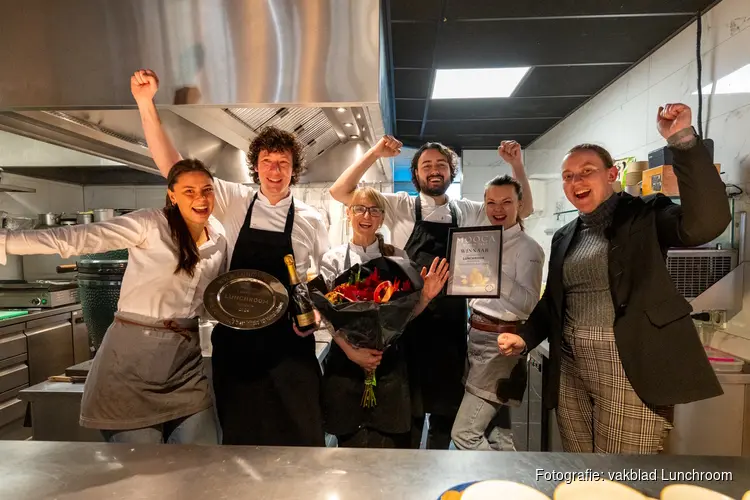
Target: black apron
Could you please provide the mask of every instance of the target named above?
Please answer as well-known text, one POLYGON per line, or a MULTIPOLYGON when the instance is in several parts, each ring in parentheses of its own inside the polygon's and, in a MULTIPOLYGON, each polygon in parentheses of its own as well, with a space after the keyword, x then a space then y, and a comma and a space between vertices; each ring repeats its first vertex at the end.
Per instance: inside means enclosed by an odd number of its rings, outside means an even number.
MULTIPOLYGON (((440 295, 431 301, 425 311, 414 319, 407 328, 405 339, 407 349, 410 384, 412 388, 412 411, 414 417, 421 418, 425 413, 452 418, 456 415, 464 394, 463 378, 467 351, 467 332, 468 314, 466 300, 440 295)), ((452 220, 450 224, 426 221, 422 220, 421 198, 417 195, 415 209, 415 226, 404 249, 420 270, 424 266, 428 269, 435 257, 446 258, 450 228, 458 226, 454 205, 449 205, 452 220)))
MULTIPOLYGON (((271 326, 256 330, 236 330, 220 324, 215 327, 212 336, 213 352, 212 357, 213 377, 216 405, 223 436, 223 444, 279 446, 325 446, 320 395, 321 374, 315 351, 315 336, 300 337, 294 333, 292 319, 288 313, 271 326)), ((289 287, 289 276, 282 257, 293 252, 291 234, 295 215, 293 200, 289 210, 284 232, 251 229, 252 210, 257 197, 257 193, 249 208, 234 248, 230 269, 253 269, 269 273, 289 287)))
MULTIPOLYGON (((374 408, 362 408, 361 401, 365 386, 365 373, 362 368, 350 360, 339 346, 333 341, 324 362, 323 407, 326 432, 339 436, 353 433, 362 428, 373 429, 383 433, 396 434, 409 432, 411 425, 411 410, 407 368, 403 338, 400 338, 384 352, 381 363, 376 371, 376 381, 375 394, 377 403, 374 408)), ((347 247, 344 265, 345 270, 351 267, 349 247, 347 247)))

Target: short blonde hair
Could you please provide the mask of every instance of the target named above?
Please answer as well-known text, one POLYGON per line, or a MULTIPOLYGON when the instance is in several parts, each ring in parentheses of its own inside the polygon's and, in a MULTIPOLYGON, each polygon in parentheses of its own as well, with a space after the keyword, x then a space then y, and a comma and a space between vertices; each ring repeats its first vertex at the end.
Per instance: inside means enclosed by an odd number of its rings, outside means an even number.
MULTIPOLYGON (((364 186, 356 188, 352 195, 351 202, 348 208, 351 208, 359 200, 366 200, 372 203, 383 212, 383 216, 385 219, 386 209, 386 199, 380 192, 373 188, 368 186, 364 186)), ((385 243, 382 234, 376 233, 378 241, 381 255, 388 257, 395 255, 395 248, 391 245, 385 243)))
POLYGON ((357 188, 353 193, 349 207, 355 204, 356 200, 365 199, 374 204, 378 208, 382 210, 385 215, 386 209, 386 201, 384 196, 380 192, 373 188, 368 186, 363 186, 357 188))

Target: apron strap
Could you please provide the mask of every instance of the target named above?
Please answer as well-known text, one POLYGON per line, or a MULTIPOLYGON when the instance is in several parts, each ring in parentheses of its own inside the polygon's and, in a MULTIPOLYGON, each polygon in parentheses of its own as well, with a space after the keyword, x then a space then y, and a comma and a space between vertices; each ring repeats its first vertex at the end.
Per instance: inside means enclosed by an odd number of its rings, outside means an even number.
MULTIPOLYGON (((290 243, 291 241, 291 235, 293 227, 295 212, 294 199, 292 198, 287 216, 284 232, 286 234, 290 237, 290 243)), ((290 197, 292 195, 290 192, 290 197)))
POLYGON ((457 215, 457 211, 453 201, 449 201, 449 203, 448 203, 451 216, 451 223, 452 225, 457 227, 458 226, 457 215))
POLYGON ((347 247, 345 255, 344 266, 344 267, 347 271, 351 266, 350 251, 350 245, 351 244, 347 243, 347 247))

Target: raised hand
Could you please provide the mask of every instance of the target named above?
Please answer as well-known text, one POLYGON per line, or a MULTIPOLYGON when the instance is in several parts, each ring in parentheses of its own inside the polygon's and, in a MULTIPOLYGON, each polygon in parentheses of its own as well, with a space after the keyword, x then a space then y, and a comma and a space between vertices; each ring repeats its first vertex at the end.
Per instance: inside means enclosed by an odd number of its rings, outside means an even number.
POLYGON ((691 126, 692 122, 692 113, 690 107, 684 104, 678 103, 673 104, 666 104, 660 107, 657 116, 657 127, 660 134, 666 139, 680 131, 691 126))
POLYGON ((395 157, 394 156, 400 155, 403 144, 392 136, 387 135, 382 137, 372 149, 375 155, 379 158, 395 157))
POLYGON ((154 71, 146 69, 142 69, 135 72, 131 77, 131 92, 136 102, 149 101, 153 100, 159 86, 159 79, 154 71))
POLYGON ((498 153, 503 160, 512 166, 516 166, 522 164, 521 153, 521 147, 519 143, 510 139, 509 141, 502 141, 500 146, 498 148, 498 153))
POLYGON ((422 268, 421 275, 424 281, 422 292, 423 298, 429 301, 438 295, 445 285, 449 276, 449 266, 447 261, 444 257, 441 262, 438 257, 435 257, 430 267, 429 271, 424 267, 422 268))
POLYGON ((509 333, 503 333, 499 335, 497 340, 500 353, 505 356, 511 356, 518 355, 525 349, 526 345, 525 341, 518 335, 509 333))

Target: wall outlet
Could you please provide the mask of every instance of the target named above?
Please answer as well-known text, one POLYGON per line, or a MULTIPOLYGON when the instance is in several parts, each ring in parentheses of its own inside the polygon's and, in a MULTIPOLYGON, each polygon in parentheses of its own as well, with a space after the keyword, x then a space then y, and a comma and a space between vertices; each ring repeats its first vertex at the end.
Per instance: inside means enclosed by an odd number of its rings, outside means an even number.
POLYGON ((711 323, 716 327, 720 329, 726 329, 727 318, 726 311, 711 311, 711 323))

